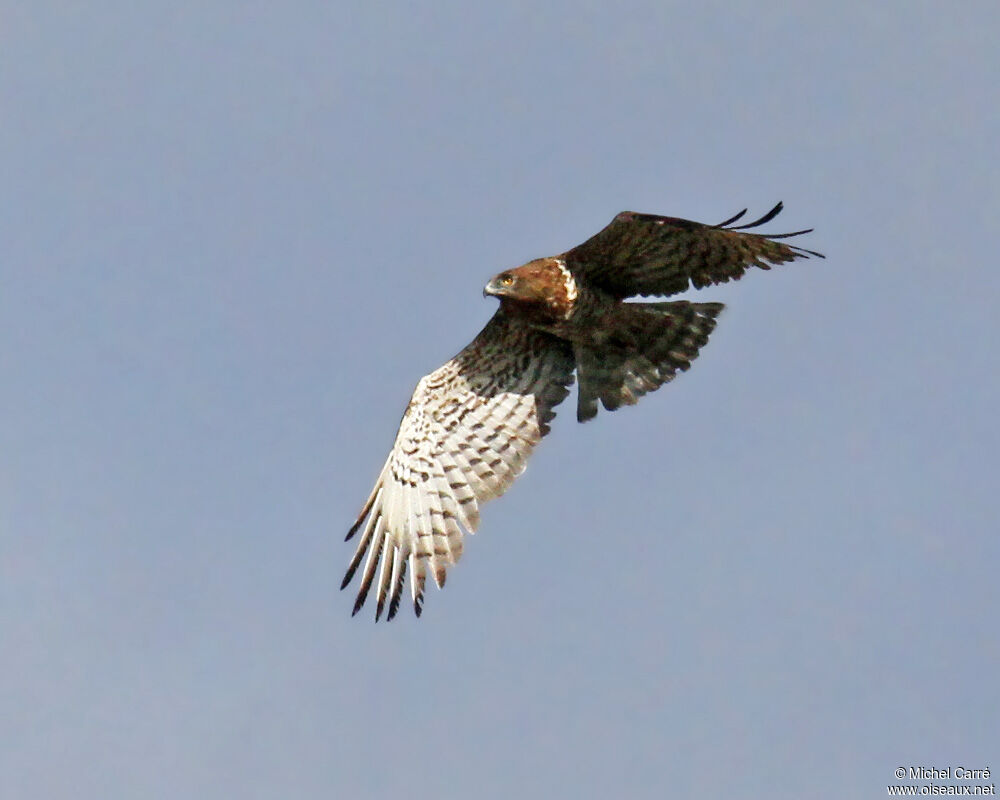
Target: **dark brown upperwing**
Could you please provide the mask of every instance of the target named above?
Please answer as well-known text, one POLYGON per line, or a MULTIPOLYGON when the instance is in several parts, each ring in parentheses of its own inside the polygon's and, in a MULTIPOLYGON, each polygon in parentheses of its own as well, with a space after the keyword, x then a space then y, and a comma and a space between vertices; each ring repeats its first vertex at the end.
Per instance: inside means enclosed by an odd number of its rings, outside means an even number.
POLYGON ((671 295, 686 290, 692 285, 697 288, 738 279, 752 266, 767 269, 774 265, 812 256, 824 258, 820 253, 777 241, 809 232, 813 229, 770 235, 742 232, 769 222, 783 209, 780 201, 773 209, 756 221, 740 226, 732 225, 744 216, 746 210, 717 225, 708 225, 684 219, 632 212, 621 212, 599 233, 561 256, 574 276, 621 298, 637 295, 671 295))

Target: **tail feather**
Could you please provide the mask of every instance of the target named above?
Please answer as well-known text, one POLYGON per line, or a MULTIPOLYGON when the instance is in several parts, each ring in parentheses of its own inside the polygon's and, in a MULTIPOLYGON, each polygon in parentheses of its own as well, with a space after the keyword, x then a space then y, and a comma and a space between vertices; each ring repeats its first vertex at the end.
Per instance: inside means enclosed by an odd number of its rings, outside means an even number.
POLYGON ((652 303, 624 303, 611 322, 605 338, 599 343, 575 346, 579 384, 577 418, 581 423, 596 416, 598 398, 607 410, 612 411, 622 406, 635 404, 641 397, 673 379, 678 372, 688 369, 716 325, 715 319, 724 307, 722 303, 693 303, 685 301, 652 303))

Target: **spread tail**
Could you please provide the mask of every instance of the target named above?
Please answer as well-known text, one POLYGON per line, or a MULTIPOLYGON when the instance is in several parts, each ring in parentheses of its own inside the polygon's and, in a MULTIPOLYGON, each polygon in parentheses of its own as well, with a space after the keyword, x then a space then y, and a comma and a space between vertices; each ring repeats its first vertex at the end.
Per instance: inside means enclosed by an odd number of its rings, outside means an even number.
POLYGON ((639 398, 673 379, 678 372, 688 369, 716 325, 715 319, 724 307, 722 303, 693 303, 685 301, 651 303, 623 303, 613 318, 605 340, 601 342, 575 346, 579 387, 577 417, 581 423, 596 416, 598 398, 607 410, 612 411, 623 405, 634 405, 639 398))

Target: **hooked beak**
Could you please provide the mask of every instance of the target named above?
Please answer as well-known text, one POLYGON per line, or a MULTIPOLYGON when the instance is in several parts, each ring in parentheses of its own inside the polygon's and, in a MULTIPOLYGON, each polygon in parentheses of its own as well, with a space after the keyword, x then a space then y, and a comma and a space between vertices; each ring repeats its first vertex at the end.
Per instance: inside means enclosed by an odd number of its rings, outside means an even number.
POLYGON ((483 292, 484 296, 494 296, 501 299, 506 298, 518 298, 519 294, 515 286, 515 278, 508 272, 504 272, 496 275, 485 285, 483 292))

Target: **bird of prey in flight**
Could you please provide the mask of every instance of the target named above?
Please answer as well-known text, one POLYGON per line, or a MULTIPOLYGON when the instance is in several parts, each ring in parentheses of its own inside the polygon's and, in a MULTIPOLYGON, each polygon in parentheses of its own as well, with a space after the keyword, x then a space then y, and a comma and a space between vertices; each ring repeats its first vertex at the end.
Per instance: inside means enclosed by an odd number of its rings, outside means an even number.
POLYGON ((473 341, 447 363, 420 380, 402 418, 393 447, 347 539, 360 535, 341 588, 345 588, 364 562, 354 613, 358 612, 377 582, 376 622, 387 608, 387 620, 397 614, 407 572, 415 613, 420 616, 428 568, 439 588, 445 584, 446 569, 458 561, 463 549, 463 531, 474 532, 479 524, 479 504, 501 495, 521 472, 575 378, 578 383, 577 418, 581 423, 596 416, 599 402, 608 412, 632 404, 689 368, 714 328, 723 304, 682 301, 624 302, 631 296, 668 296, 687 290, 738 279, 751 267, 764 268, 820 254, 782 241, 812 230, 766 235, 751 230, 772 220, 784 207, 779 203, 759 220, 738 226, 746 210, 717 225, 626 211, 590 239, 558 256, 537 259, 494 276, 483 292, 500 299, 499 309, 473 341))

